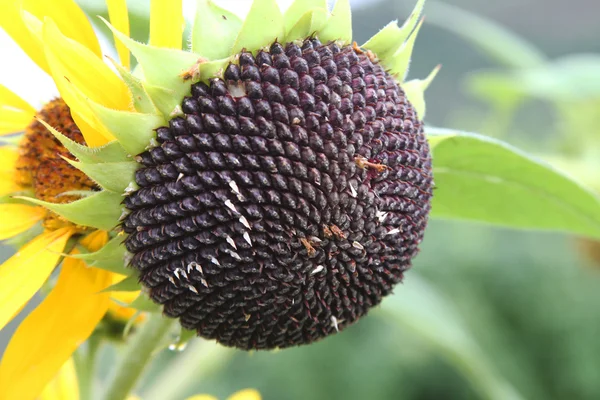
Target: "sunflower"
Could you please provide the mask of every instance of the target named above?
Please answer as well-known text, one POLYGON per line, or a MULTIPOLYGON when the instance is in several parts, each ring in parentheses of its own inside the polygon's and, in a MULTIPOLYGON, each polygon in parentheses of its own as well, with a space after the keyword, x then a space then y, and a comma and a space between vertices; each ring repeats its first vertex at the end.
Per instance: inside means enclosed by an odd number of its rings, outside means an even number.
MULTIPOLYGON (((28 315, 18 328, 5 351, 0 366, 0 398, 34 398, 75 350, 90 336, 98 324, 108 313, 114 320, 127 321, 136 311, 122 306, 138 295, 103 292, 107 287, 124 279, 122 264, 108 270, 94 267, 102 265, 85 259, 86 253, 100 251, 114 234, 108 229, 96 229, 72 222, 45 208, 23 200, 23 196, 56 204, 66 204, 99 191, 98 185, 80 171, 69 164, 74 159, 69 152, 43 125, 49 123, 58 128, 74 143, 94 147, 110 140, 100 132, 82 129, 86 116, 70 109, 62 98, 51 100, 38 111, 4 86, 0 85, 0 134, 5 140, 0 148, 0 214, 4 222, 0 226, 0 239, 19 246, 18 252, 0 266, 0 329, 4 328, 41 287, 50 291, 38 307, 28 315), (55 282, 49 277, 58 265, 62 266, 55 282), (6 136, 24 131, 23 136, 14 137, 6 136)), ((55 2, 1 1, 0 25, 38 66, 47 73, 51 73, 50 65, 57 61, 47 58, 43 40, 34 24, 47 18, 60 27, 62 33, 92 54, 101 57, 100 46, 91 25, 82 10, 72 1, 65 0, 55 2)), ((109 1, 111 21, 123 32, 128 32, 127 10, 123 1, 109 1)), ((131 100, 124 83, 118 105, 128 107, 131 100)), ((129 53, 119 50, 122 65, 128 66, 129 53)))
MULTIPOLYGON (((60 369, 54 378, 45 387, 39 397, 39 400, 79 400, 80 396, 75 364, 70 358, 60 369)), ((262 400, 260 395, 255 389, 244 389, 229 396, 226 400, 262 400)), ((218 400, 216 397, 208 395, 194 395, 185 400, 218 400)), ((136 396, 129 396, 126 400, 141 400, 136 396)))
POLYGON ((150 44, 134 42, 121 27, 106 22, 120 45, 120 54, 132 53, 139 65, 131 72, 125 63, 112 63, 119 76, 89 48, 65 34, 51 16, 44 18, 25 13, 23 21, 37 41, 46 43, 45 55, 50 71, 86 142, 93 149, 69 137, 59 126, 41 121, 74 158, 66 161, 97 185, 97 190, 67 204, 29 196, 22 199, 44 207, 75 226, 120 233, 101 250, 87 254, 87 260, 118 259, 134 267, 142 284, 167 316, 179 318, 182 326, 225 345, 248 349, 268 349, 309 343, 339 331, 353 323, 381 301, 403 277, 422 240, 429 213, 432 190, 431 155, 423 131, 424 102, 423 93, 436 74, 437 68, 424 80, 405 81, 416 36, 423 22, 419 19, 424 1, 419 0, 412 14, 401 27, 394 20, 361 46, 352 41, 351 12, 348 0, 338 0, 330 12, 326 0, 296 0, 283 14, 275 0, 254 0, 245 19, 208 1, 199 1, 188 48, 182 49, 183 21, 180 2, 152 2, 150 44))

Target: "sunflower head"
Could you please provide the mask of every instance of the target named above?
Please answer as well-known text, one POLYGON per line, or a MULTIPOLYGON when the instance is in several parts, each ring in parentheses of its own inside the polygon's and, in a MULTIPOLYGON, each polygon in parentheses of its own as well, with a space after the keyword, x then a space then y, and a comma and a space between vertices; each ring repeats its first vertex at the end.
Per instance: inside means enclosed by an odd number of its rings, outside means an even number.
POLYGON ((404 82, 418 29, 422 0, 402 27, 393 21, 362 46, 352 42, 351 15, 348 0, 339 0, 330 13, 325 0, 297 0, 283 15, 274 0, 255 0, 244 20, 208 1, 200 1, 188 51, 137 43, 113 28, 114 33, 140 63, 134 74, 116 64, 131 93, 135 110, 117 110, 91 98, 73 103, 78 114, 91 116, 117 140, 94 151, 53 130, 54 134, 79 160, 68 162, 91 178, 103 190, 66 206, 40 202, 69 220, 103 229, 118 225, 125 235, 128 263, 139 272, 139 279, 167 316, 179 318, 182 326, 224 344, 245 349, 268 349, 309 343, 336 332, 355 322, 394 288, 417 253, 427 222, 432 191, 431 155, 423 132, 423 93, 436 71, 428 79, 404 82))

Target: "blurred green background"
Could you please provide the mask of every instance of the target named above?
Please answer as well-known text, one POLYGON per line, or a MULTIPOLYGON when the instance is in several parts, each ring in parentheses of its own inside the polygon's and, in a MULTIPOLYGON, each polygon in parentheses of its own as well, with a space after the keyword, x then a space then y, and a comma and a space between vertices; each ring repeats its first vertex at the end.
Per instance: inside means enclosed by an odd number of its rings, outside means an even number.
MULTIPOLYGON (((158 397, 151 389, 160 370, 201 369, 205 372, 188 386, 180 386, 175 400, 194 393, 210 393, 224 398, 236 390, 251 386, 260 390, 265 400, 348 399, 512 399, 600 399, 600 267, 589 258, 578 239, 560 234, 513 231, 457 222, 432 221, 415 264, 393 296, 385 300, 383 308, 336 336, 310 346, 269 353, 235 352, 229 361, 212 365, 200 356, 189 363, 182 359, 185 353, 165 352, 153 367, 143 398, 158 397)), ((427 92, 427 124, 477 132, 502 139, 560 165, 587 182, 600 187, 596 157, 600 135, 600 3, 596 0, 507 0, 500 2, 469 0, 428 1, 425 6, 426 21, 418 39, 409 77, 423 79, 436 64, 442 64, 442 70, 427 92)), ((406 0, 356 1, 354 15, 355 38, 360 44, 391 19, 405 19, 415 2, 406 0)), ((147 30, 141 2, 132 2, 141 11, 133 20, 139 40, 147 30)), ((102 13, 102 1, 81 1, 91 14, 102 13)), ((0 349, 15 324, 2 331, 0 349)))

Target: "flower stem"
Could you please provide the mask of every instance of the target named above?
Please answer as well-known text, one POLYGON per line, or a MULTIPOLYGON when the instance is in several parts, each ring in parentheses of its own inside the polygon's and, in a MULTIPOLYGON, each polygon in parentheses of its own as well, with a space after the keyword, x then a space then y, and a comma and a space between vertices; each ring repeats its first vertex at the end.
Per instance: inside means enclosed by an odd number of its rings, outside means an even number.
POLYGON ((96 364, 96 358, 99 349, 102 344, 102 339, 96 335, 92 335, 89 339, 84 349, 80 347, 74 354, 73 357, 76 365, 79 384, 79 398, 82 400, 91 400, 93 395, 94 380, 94 376, 96 364))
POLYGON ((146 400, 160 400, 168 398, 184 398, 190 388, 209 375, 217 372, 225 367, 235 353, 236 350, 201 339, 192 339, 192 340, 182 353, 168 365, 165 372, 158 377, 149 389, 145 391, 143 398, 146 400))
POLYGON ((150 314, 149 319, 140 327, 138 332, 132 337, 120 362, 116 367, 114 376, 109 384, 106 392, 104 398, 108 400, 124 400, 135 386, 143 371, 153 357, 155 349, 161 344, 162 340, 169 332, 171 327, 175 321, 174 319, 166 318, 159 314, 150 314))

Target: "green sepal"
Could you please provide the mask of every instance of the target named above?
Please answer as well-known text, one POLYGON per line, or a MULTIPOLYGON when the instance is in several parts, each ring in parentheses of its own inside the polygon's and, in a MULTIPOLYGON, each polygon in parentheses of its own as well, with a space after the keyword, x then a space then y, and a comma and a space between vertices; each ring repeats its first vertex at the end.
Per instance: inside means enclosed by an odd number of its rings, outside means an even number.
POLYGON ((159 111, 152 102, 150 96, 146 93, 141 80, 111 58, 109 56, 109 59, 117 70, 131 92, 135 110, 141 113, 152 114, 158 114, 159 111))
POLYGON ((331 15, 324 27, 318 34, 320 41, 324 43, 330 41, 341 41, 345 44, 350 44, 352 40, 352 26, 351 9, 349 0, 337 0, 331 13, 331 15))
POLYGON ((101 291, 102 292, 128 292, 137 291, 141 290, 141 286, 137 274, 129 276, 118 283, 112 285, 101 291))
POLYGON ((397 21, 391 22, 382 29, 365 43, 361 47, 370 50, 375 53, 381 61, 393 55, 406 41, 414 30, 423 10, 425 0, 419 0, 410 15, 403 24, 402 27, 398 27, 397 21))
POLYGON ((92 148, 78 143, 66 137, 41 119, 38 119, 63 146, 81 162, 92 163, 117 162, 128 161, 131 159, 130 158, 125 150, 117 141, 113 141, 103 146, 92 148))
POLYGON ((250 9, 234 43, 231 53, 236 54, 245 49, 252 52, 269 45, 278 40, 283 41, 285 37, 285 31, 283 17, 279 8, 275 0, 254 0, 250 9))
POLYGON ((423 23, 424 19, 421 19, 410 36, 402 46, 391 56, 380 60, 383 65, 389 68, 389 73, 401 81, 403 81, 407 75, 414 46, 418 33, 423 23))
POLYGON ((134 161, 111 163, 86 163, 73 161, 67 158, 63 157, 64 160, 74 167, 85 173, 90 178, 98 184, 104 189, 121 194, 123 194, 128 186, 135 181, 135 171, 139 168, 139 164, 134 161))
POLYGON ((70 257, 80 259, 86 261, 95 261, 118 260, 123 264, 124 255, 126 251, 124 245, 123 246, 124 237, 118 235, 112 239, 96 252, 80 253, 81 254, 70 255, 70 257))
POLYGON ((66 204, 59 204, 47 202, 34 198, 19 196, 16 197, 44 207, 75 224, 105 230, 111 230, 118 224, 121 211, 119 205, 122 200, 122 195, 109 191, 103 190, 91 196, 66 204))
POLYGON ((143 291, 136 299, 126 306, 128 307, 136 309, 140 311, 154 313, 162 313, 162 306, 153 302, 143 291))
POLYGON ((124 262, 126 250, 123 244, 124 236, 116 236, 100 249, 98 251, 90 253, 81 253, 73 255, 69 257, 80 259, 84 261, 90 266, 123 275, 132 275, 136 270, 127 267, 124 262))
POLYGON ((209 60, 213 60, 225 58, 231 55, 231 51, 243 24, 242 20, 234 14, 218 6, 211 0, 198 0, 196 14, 191 35, 191 45, 192 51, 209 60), (215 42, 215 38, 218 38, 218 46, 215 42))
POLYGON ((427 78, 420 80, 416 79, 403 83, 402 87, 408 99, 417 112, 417 116, 421 119, 424 118, 426 111, 426 104, 424 98, 424 93, 431 83, 441 68, 441 65, 437 65, 432 71, 427 78))
POLYGON ((153 103, 165 118, 166 119, 170 119, 182 102, 183 96, 179 101, 176 97, 175 91, 159 86, 152 85, 144 81, 143 85, 145 90, 149 95, 152 99, 153 103))
POLYGON ((303 39, 320 30, 326 22, 328 17, 328 10, 319 8, 311 10, 305 13, 287 33, 286 36, 285 41, 290 42, 299 39, 303 39))
POLYGON ((136 155, 142 153, 150 143, 155 136, 155 129, 160 127, 166 125, 165 119, 161 115, 145 114, 110 109, 90 100, 89 99, 88 103, 98 118, 121 144, 129 154, 136 155))
MULTIPOLYGON (((174 92, 174 102, 175 106, 179 104, 185 95, 189 93, 190 83, 183 79, 184 74, 197 63, 200 56, 195 53, 167 48, 161 48, 139 43, 120 32, 110 25, 106 20, 102 19, 120 41, 130 50, 137 60, 143 71, 145 81, 151 85, 167 87, 174 92)), ((172 110, 163 113, 164 116, 168 118, 172 110)))
POLYGON ((292 30, 297 24, 299 20, 298 16, 302 16, 301 19, 310 11, 317 9, 322 9, 326 11, 326 17, 328 17, 328 7, 327 0, 295 0, 289 7, 286 11, 283 16, 284 23, 284 27, 289 37, 292 30))

